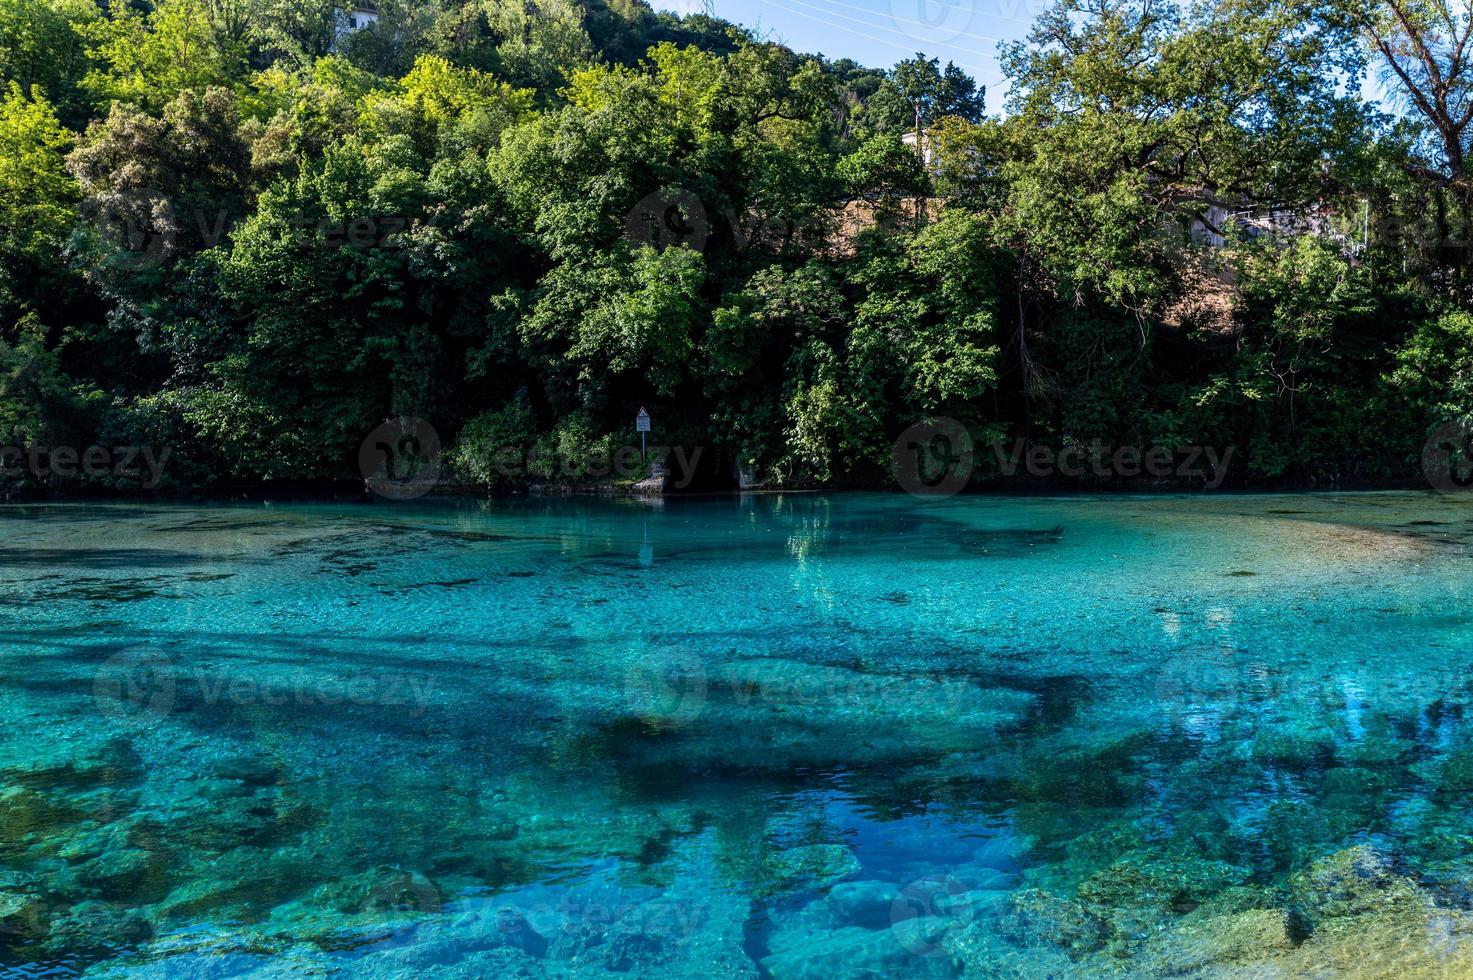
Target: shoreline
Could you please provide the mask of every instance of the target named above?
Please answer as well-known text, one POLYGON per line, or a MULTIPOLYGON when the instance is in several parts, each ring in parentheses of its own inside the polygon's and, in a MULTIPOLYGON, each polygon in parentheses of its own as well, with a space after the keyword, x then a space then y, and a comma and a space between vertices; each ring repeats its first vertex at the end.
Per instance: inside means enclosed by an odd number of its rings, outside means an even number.
MULTIPOLYGON (((209 503, 255 501, 357 502, 377 504, 416 504, 431 501, 481 499, 487 500, 573 498, 643 500, 711 499, 792 494, 839 496, 877 494, 914 496, 918 501, 935 501, 959 497, 995 498, 1156 497, 1316 496, 1320 495, 1419 492, 1458 498, 1460 493, 1442 493, 1424 482, 1400 481, 1396 482, 1361 482, 1331 486, 1290 486, 1267 484, 1211 489, 1173 485, 1149 485, 1082 487, 1035 483, 1014 486, 984 485, 950 494, 916 494, 893 486, 873 485, 761 487, 730 489, 667 490, 598 486, 540 486, 517 490, 493 490, 464 486, 442 487, 408 499, 393 499, 371 491, 329 486, 279 487, 252 486, 226 489, 29 493, 0 494, 0 505, 87 503, 209 503)), ((1469 499, 1473 501, 1473 487, 1469 488, 1469 499)))

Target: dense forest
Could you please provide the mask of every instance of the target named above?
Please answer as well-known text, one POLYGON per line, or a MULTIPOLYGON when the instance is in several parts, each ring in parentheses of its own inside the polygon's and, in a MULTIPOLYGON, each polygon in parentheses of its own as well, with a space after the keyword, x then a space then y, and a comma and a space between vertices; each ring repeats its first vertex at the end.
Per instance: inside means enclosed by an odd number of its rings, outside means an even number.
MULTIPOLYGON (((381 0, 371 24, 324 0, 0 1, 0 443, 23 452, 145 446, 170 455, 161 481, 146 468, 8 465, 9 491, 324 485, 355 478, 364 437, 389 418, 425 418, 444 441, 448 470, 467 483, 508 487, 553 474, 553 461, 595 459, 631 442, 635 410, 649 407, 656 442, 706 447, 710 478, 790 487, 883 485, 895 437, 921 419, 956 418, 980 444, 1235 447, 1230 485, 1344 485, 1419 479, 1423 444, 1447 421, 1473 419, 1473 182, 1467 157, 1473 111, 1468 19, 1440 2, 1061 0, 1001 54, 1010 90, 998 105, 957 67, 921 53, 884 70, 797 52, 712 16, 659 14, 638 0, 381 0), (509 453, 532 464, 512 473, 494 462, 509 453)), ((984 453, 973 479, 987 480, 997 463, 984 453)))

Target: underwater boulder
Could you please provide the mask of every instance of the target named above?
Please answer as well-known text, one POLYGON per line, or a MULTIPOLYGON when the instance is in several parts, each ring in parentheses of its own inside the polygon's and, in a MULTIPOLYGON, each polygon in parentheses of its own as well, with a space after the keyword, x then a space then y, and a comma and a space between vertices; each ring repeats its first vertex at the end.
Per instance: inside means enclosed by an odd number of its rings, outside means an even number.
POLYGON ((0 784, 23 786, 30 789, 63 789, 80 792, 108 787, 112 788, 135 781, 142 775, 143 767, 136 750, 125 741, 111 740, 102 744, 88 747, 65 741, 38 750, 38 757, 24 765, 8 767, 0 771, 0 784))
POLYGON ((848 847, 837 844, 817 844, 779 850, 767 856, 763 866, 775 890, 791 890, 826 887, 860 871, 859 860, 848 847))
POLYGON ((1078 897, 1091 904, 1107 908, 1150 908, 1181 913, 1189 912, 1214 895, 1233 885, 1242 884, 1250 875, 1247 870, 1225 862, 1193 858, 1158 857, 1152 854, 1138 854, 1118 861, 1085 879, 1077 888, 1078 897))
POLYGON ((751 912, 751 897, 732 890, 710 887, 710 881, 699 876, 679 877, 663 888, 617 876, 591 878, 568 889, 533 886, 517 894, 502 897, 527 918, 518 932, 532 932, 529 938, 546 937, 543 958, 547 973, 555 976, 615 975, 678 977, 720 976, 737 978, 755 975, 755 966, 743 950, 744 926, 751 912))
POLYGON ((170 891, 158 905, 161 918, 190 918, 206 912, 223 917, 243 915, 250 911, 244 906, 248 889, 241 881, 231 877, 220 877, 212 878, 195 875, 189 875, 184 883, 170 891))
POLYGON ((434 974, 438 980, 482 980, 489 977, 495 977, 499 980, 519 980, 544 977, 548 975, 541 962, 523 950, 509 945, 498 948, 474 952, 451 964, 437 967, 434 974))
POLYGON ((1404 762, 1413 752, 1415 747, 1412 743, 1392 737, 1368 736, 1361 740, 1341 747, 1337 751, 1337 755, 1349 765, 1379 767, 1391 766, 1404 762))
POLYGON ((1275 955, 1293 949, 1297 944, 1290 913, 1284 909, 1267 908, 1241 911, 1222 915, 1200 916, 1195 914, 1183 918, 1178 925, 1153 940, 1138 961, 1150 975, 1176 975, 1201 969, 1210 965, 1239 966, 1258 964, 1275 955))
POLYGON ((1329 762, 1335 751, 1333 737, 1327 733, 1302 733, 1276 730, 1260 733, 1252 744, 1251 752, 1253 760, 1262 765, 1272 765, 1296 771, 1304 771, 1329 762))
POLYGON ((775 980, 828 980, 833 977, 857 977, 951 975, 947 957, 930 957, 918 955, 910 949, 890 930, 877 930, 852 926, 831 931, 815 932, 795 930, 773 935, 771 943, 772 952, 761 960, 762 969, 775 980))
POLYGON ((1303 943, 1287 955, 1274 961, 1277 975, 1303 977, 1357 976, 1363 977, 1462 978, 1473 976, 1473 915, 1463 911, 1428 906, 1407 905, 1324 920, 1303 943))
POLYGON ((35 845, 40 851, 54 851, 58 841, 65 841, 68 836, 67 827, 77 821, 82 814, 65 802, 54 800, 50 795, 21 786, 10 786, 0 791, 0 855, 26 851, 35 845))
POLYGON ((1263 838, 1276 867, 1282 869, 1298 869, 1326 850, 1325 845, 1332 841, 1340 841, 1353 830, 1353 815, 1297 800, 1280 800, 1269 805, 1264 818, 1263 838))
POLYGON ((1368 845, 1358 845, 1321 858, 1290 877, 1288 884, 1295 911, 1311 926, 1317 928, 1327 920, 1379 912, 1419 909, 1428 903, 1412 881, 1395 870, 1390 859, 1382 852, 1368 845))
POLYGON ((154 854, 139 848, 126 848, 106 852, 79 866, 76 870, 76 879, 79 884, 104 896, 130 900, 135 903, 145 903, 162 897, 164 886, 164 866, 154 854))
POLYGON ((1041 978, 1071 978, 1083 975, 1078 962, 1066 951, 1050 946, 1030 945, 1024 948, 999 932, 994 921, 980 919, 948 932, 943 940, 943 949, 949 959, 960 967, 961 977, 991 980, 1037 980, 1041 978))
POLYGON ((1146 784, 1139 771, 1139 755, 1151 745, 1154 736, 1148 732, 1135 732, 1099 745, 1051 748, 1026 759, 1026 773, 1014 786, 1016 796, 1021 800, 1033 802, 1046 801, 1064 804, 1071 808, 1086 806, 1115 807, 1122 805, 1140 794, 1146 784))
POLYGON ((890 926, 893 913, 893 904, 901 893, 895 884, 881 881, 864 880, 860 881, 844 881, 834 885, 827 895, 826 901, 839 921, 868 928, 882 928, 890 926))
POLYGON ((1453 753, 1444 760, 1437 775, 1438 791, 1440 795, 1456 798, 1462 798, 1473 794, 1473 748, 1466 748, 1453 753))
POLYGON ((258 756, 241 754, 225 756, 212 761, 208 767, 208 773, 216 778, 239 783, 254 788, 276 785, 280 777, 280 772, 275 764, 258 756))
POLYGON ((6 873, 0 884, 0 950, 7 946, 33 942, 45 936, 48 932, 51 909, 44 897, 26 885, 19 882, 14 874, 6 873))
POLYGON ((973 851, 967 866, 979 870, 1010 874, 1015 873, 1022 868, 1027 855, 1037 844, 1036 838, 1028 835, 1005 834, 991 838, 973 851))
POLYGON ((1346 766, 1327 769, 1324 773, 1322 791, 1327 797, 1342 797, 1359 801, 1361 806, 1374 805, 1377 797, 1393 786, 1395 781, 1388 775, 1367 768, 1346 766))
POLYGON ((142 911, 125 903, 90 900, 68 907, 52 918, 50 931, 45 944, 46 949, 59 952, 71 949, 101 948, 111 950, 138 947, 154 936, 154 928, 142 911))
POLYGON ((1028 889, 1015 894, 1009 906, 999 919, 999 928, 1004 934, 1025 944, 1047 943, 1078 953, 1095 951, 1105 945, 1110 931, 1106 922, 1082 903, 1056 896, 1038 889, 1028 889))
POLYGON ((77 832, 68 836, 56 850, 57 856, 72 862, 84 862, 112 852, 130 849, 130 833, 137 822, 133 820, 120 820, 100 826, 84 823, 78 827, 77 832))
POLYGON ((406 916, 440 911, 443 900, 436 886, 424 874, 389 865, 381 865, 351 877, 319 887, 312 896, 313 903, 345 913, 384 914, 402 914, 406 916))
MULTIPOLYGON (((494 965, 508 969, 511 976, 544 976, 539 950, 532 950, 517 940, 513 933, 504 932, 494 927, 473 932, 461 929, 436 927, 405 932, 381 945, 370 944, 363 947, 364 956, 352 973, 366 976, 409 977, 477 976, 470 971, 474 964, 494 965)), ((481 973, 479 976, 504 976, 508 973, 481 973)))
POLYGON ((1070 864, 1081 867, 1098 868, 1110 865, 1126 854, 1137 850, 1144 846, 1145 840, 1141 833, 1131 821, 1117 820, 1078 835, 1063 845, 1070 864))

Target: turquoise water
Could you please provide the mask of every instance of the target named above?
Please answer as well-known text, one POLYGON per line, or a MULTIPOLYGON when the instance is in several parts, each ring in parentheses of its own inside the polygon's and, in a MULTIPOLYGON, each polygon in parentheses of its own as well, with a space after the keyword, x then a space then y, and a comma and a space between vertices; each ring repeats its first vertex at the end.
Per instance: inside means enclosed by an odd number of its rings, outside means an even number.
POLYGON ((1390 493, 1324 496, 980 498, 779 495, 658 502, 545 500, 404 505, 12 506, 0 509, 0 614, 4 619, 0 744, 0 963, 10 975, 281 976, 1114 976, 1469 975, 1473 972, 1473 497, 1390 493))

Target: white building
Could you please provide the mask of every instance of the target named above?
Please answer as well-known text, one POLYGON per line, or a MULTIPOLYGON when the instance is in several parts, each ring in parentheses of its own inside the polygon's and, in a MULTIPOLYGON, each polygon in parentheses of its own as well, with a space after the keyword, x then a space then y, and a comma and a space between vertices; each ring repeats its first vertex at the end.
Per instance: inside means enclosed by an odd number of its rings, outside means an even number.
POLYGON ((1201 202, 1200 217, 1191 221, 1187 230, 1190 240, 1195 244, 1218 248, 1226 246, 1225 231, 1234 226, 1249 241, 1266 237, 1282 240, 1308 235, 1338 238, 1334 231, 1333 212, 1322 204, 1291 208, 1264 206, 1235 209, 1220 204, 1201 202))
POLYGON ((902 134, 901 139, 906 146, 914 150, 919 139, 921 148, 920 155, 924 166, 929 169, 933 167, 935 154, 933 145, 927 129, 921 129, 918 134, 915 130, 902 134))
POLYGON ((376 7, 368 4, 358 4, 349 10, 338 10, 337 17, 336 38, 340 40, 347 35, 363 29, 377 22, 379 18, 379 13, 376 7))

